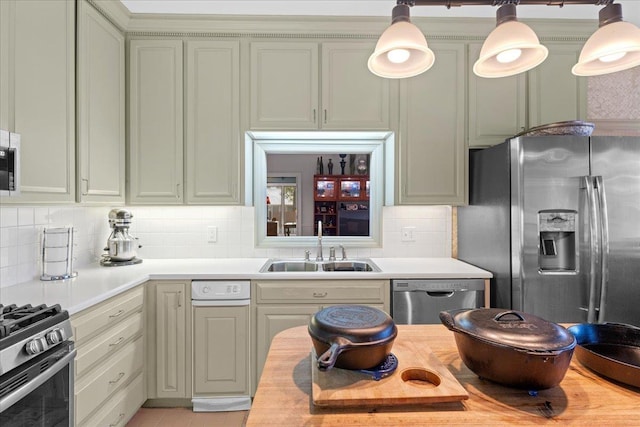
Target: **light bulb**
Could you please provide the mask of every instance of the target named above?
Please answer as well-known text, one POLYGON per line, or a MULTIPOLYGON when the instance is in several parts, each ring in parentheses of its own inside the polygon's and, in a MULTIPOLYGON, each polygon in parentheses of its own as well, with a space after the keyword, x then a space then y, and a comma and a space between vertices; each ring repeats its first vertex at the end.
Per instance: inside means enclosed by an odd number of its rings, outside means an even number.
POLYGON ((626 52, 619 52, 611 54, 602 56, 603 57, 598 58, 600 62, 608 63, 616 61, 622 58, 626 55, 626 52))
POLYGON ((406 62, 409 58, 410 54, 409 50, 398 48, 400 49, 395 49, 391 50, 387 53, 387 57, 390 62, 395 63, 397 64, 406 62))
POLYGON ((521 49, 511 49, 501 52, 496 56, 496 60, 500 63, 509 63, 513 62, 518 59, 521 55, 522 53, 521 49))

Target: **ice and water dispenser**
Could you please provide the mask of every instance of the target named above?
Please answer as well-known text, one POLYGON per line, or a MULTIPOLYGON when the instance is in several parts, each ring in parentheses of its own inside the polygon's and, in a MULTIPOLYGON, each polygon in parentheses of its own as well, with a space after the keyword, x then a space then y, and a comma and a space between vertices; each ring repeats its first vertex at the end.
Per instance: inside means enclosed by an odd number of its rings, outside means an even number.
POLYGON ((543 210, 538 212, 539 224, 539 248, 538 255, 540 272, 544 273, 561 272, 575 272, 577 263, 577 254, 576 239, 577 231, 576 227, 577 221, 577 212, 572 210, 543 210))

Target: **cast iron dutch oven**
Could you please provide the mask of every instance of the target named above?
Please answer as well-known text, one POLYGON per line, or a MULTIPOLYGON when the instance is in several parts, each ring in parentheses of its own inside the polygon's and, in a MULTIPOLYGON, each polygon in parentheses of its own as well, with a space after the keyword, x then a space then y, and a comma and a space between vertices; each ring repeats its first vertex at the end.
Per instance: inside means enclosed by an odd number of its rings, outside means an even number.
POLYGON ((308 328, 317 356, 318 369, 325 370, 334 367, 349 369, 369 369, 381 364, 390 353, 393 343, 397 334, 397 327, 389 315, 381 310, 369 306, 353 305, 339 305, 325 308, 313 315, 310 321, 308 328))
POLYGON ((576 343, 574 336, 561 326, 530 314, 504 309, 489 308, 484 309, 450 310, 440 312, 440 319, 447 328, 453 331, 458 351, 465 365, 480 377, 511 387, 534 391, 551 388, 559 384, 567 371, 576 343))

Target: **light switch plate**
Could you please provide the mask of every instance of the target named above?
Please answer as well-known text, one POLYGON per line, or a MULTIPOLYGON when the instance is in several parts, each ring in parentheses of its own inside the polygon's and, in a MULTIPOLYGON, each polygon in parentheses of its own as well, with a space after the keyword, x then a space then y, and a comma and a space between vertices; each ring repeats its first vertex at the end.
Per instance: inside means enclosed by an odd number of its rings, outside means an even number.
POLYGON ((416 227, 414 226, 407 226, 401 228, 401 241, 408 242, 416 241, 415 240, 415 233, 416 227))
POLYGON ((215 243, 217 242, 218 228, 217 226, 208 226, 207 229, 207 241, 210 243, 215 243))

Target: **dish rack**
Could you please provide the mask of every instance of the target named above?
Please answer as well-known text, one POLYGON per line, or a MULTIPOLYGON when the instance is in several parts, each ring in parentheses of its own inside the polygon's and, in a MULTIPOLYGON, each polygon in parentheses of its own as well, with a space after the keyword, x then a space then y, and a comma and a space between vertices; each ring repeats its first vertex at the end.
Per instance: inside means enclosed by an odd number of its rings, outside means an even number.
POLYGON ((40 280, 45 281, 62 280, 72 278, 77 276, 77 272, 73 272, 73 264, 74 232, 74 227, 68 226, 66 227, 58 227, 44 228, 43 230, 41 243, 42 257, 41 263, 42 269, 40 280))

